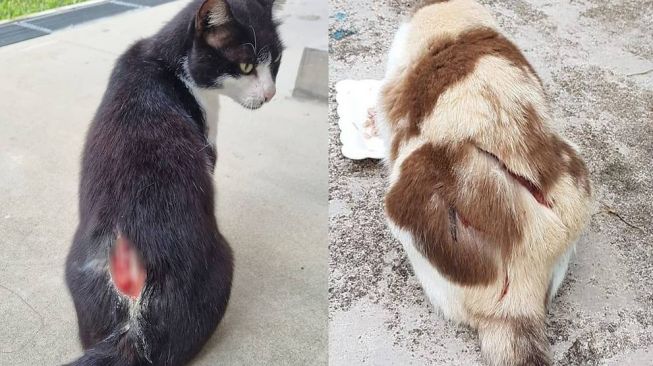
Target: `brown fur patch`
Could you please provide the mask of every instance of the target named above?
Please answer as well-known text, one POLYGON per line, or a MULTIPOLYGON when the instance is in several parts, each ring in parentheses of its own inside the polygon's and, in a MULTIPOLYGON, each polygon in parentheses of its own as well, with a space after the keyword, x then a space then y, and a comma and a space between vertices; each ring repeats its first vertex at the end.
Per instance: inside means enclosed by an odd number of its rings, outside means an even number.
MULTIPOLYGON (((415 239, 418 249, 449 279, 462 285, 489 284, 497 278, 497 264, 502 255, 505 259, 509 255, 511 246, 522 237, 520 218, 514 215, 505 202, 512 199, 496 192, 501 191, 496 180, 489 175, 479 174, 468 190, 462 195, 460 191, 463 184, 454 172, 455 167, 465 164, 465 160, 470 158, 473 146, 450 148, 426 144, 416 150, 402 163, 400 177, 387 194, 385 201, 387 214, 397 225, 411 233, 415 239), (469 228, 462 228, 454 219, 469 222, 469 228), (463 230, 467 230, 467 235, 462 235, 463 230)), ((465 186, 470 187, 467 181, 465 186)))
POLYGON ((580 158, 573 148, 563 141, 559 141, 561 142, 560 146, 570 158, 569 162, 564 163, 564 168, 569 175, 573 177, 578 185, 583 188, 584 191, 588 197, 591 196, 591 184, 589 178, 589 173, 584 161, 580 158))
POLYGON ((457 210, 460 218, 466 226, 472 227, 489 243, 500 249, 504 258, 508 258, 514 245, 521 240, 523 233, 523 211, 520 207, 521 201, 517 200, 510 191, 506 192, 505 183, 496 178, 495 172, 501 168, 500 163, 484 156, 471 142, 465 145, 457 147, 442 148, 434 153, 440 155, 455 148, 460 150, 457 160, 451 162, 450 170, 459 169, 470 164, 471 159, 484 159, 488 166, 482 170, 477 169, 474 173, 455 176, 452 184, 444 191, 447 195, 447 200, 453 203, 457 210))
POLYGON ((547 198, 544 191, 541 190, 537 185, 526 178, 512 171, 506 166, 504 162, 500 160, 497 156, 487 151, 483 150, 479 148, 479 151, 481 151, 497 161, 506 174, 515 180, 520 184, 525 187, 538 202, 539 203, 547 207, 551 208, 551 203, 547 198))
POLYGON ((547 131, 545 129, 541 119, 535 108, 530 104, 523 107, 523 119, 526 122, 520 126, 523 128, 522 135, 525 141, 520 147, 525 151, 518 151, 513 153, 522 154, 529 162, 531 167, 537 174, 535 184, 546 194, 554 182, 557 181, 562 171, 559 164, 563 162, 561 153, 564 143, 554 135, 547 131))
MULTIPOLYGON (((589 196, 591 190, 589 184, 588 173, 584 163, 570 145, 548 130, 541 117, 532 104, 522 105, 522 113, 518 115, 509 115, 510 121, 496 121, 497 125, 506 124, 516 125, 520 130, 520 136, 524 141, 520 144, 514 144, 510 141, 505 141, 512 144, 509 151, 504 151, 510 148, 503 145, 503 141, 497 140, 495 148, 499 156, 495 156, 503 163, 501 155, 514 155, 522 157, 528 162, 530 167, 536 174, 535 181, 531 182, 536 190, 526 187, 536 196, 541 193, 545 202, 550 205, 547 196, 551 188, 558 180, 562 174, 570 174, 589 196), (565 161, 564 155, 569 156, 569 161, 565 161)), ((494 91, 485 88, 482 94, 489 102, 497 116, 501 116, 503 107, 494 91)))
POLYGON ((432 42, 428 49, 421 58, 415 61, 394 84, 388 83, 382 91, 384 104, 388 107, 387 113, 388 121, 392 127, 403 119, 407 120, 408 125, 407 138, 419 134, 422 122, 433 110, 441 94, 448 89, 462 80, 473 72, 479 60, 485 55, 495 55, 509 60, 517 66, 535 74, 534 70, 519 50, 515 45, 492 29, 486 28, 479 28, 461 34, 455 38, 444 36, 432 42))
POLYGON ((457 226, 457 214, 454 208, 450 207, 448 211, 449 219, 449 228, 452 239, 456 242, 458 241, 457 226))
POLYGON ((391 144, 390 153, 390 160, 394 162, 397 158, 401 145, 407 138, 407 129, 403 128, 396 128, 393 132, 393 136, 391 144))

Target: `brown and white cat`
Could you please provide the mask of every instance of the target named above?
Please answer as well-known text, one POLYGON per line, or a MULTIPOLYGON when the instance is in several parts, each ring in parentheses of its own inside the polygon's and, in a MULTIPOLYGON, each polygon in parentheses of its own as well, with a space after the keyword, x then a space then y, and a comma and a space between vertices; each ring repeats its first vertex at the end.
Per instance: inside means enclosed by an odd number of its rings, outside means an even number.
POLYGON ((549 345, 545 332, 546 309, 562 282, 576 241, 588 220, 591 190, 588 172, 576 149, 555 132, 541 83, 533 68, 514 44, 501 35, 490 13, 474 0, 423 1, 397 32, 389 54, 388 65, 377 108, 377 122, 388 147, 387 162, 390 170, 389 189, 385 198, 385 210, 390 228, 402 244, 427 295, 448 319, 470 325, 479 331, 482 353, 490 365, 550 365, 549 345))

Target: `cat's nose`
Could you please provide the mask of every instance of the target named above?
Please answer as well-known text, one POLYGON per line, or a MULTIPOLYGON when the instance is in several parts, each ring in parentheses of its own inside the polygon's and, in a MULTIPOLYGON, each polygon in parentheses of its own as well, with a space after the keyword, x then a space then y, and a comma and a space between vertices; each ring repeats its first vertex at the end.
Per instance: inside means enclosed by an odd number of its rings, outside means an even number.
POLYGON ((276 93, 276 89, 277 88, 273 87, 272 88, 265 90, 264 94, 265 102, 267 102, 271 100, 274 96, 276 93))

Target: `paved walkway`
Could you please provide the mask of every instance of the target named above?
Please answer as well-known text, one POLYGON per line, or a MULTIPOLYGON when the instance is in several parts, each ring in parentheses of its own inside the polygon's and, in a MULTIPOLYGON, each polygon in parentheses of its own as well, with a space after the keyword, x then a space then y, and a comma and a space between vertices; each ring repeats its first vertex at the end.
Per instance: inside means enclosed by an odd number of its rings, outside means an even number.
MULTIPOLYGON (((284 22, 281 32, 287 46, 278 82, 278 93, 273 102, 258 111, 247 111, 229 101, 223 103, 219 130, 216 186, 218 190, 218 221, 236 254, 236 271, 231 303, 222 324, 194 365, 324 365, 326 361, 327 186, 326 105, 322 102, 297 100, 291 97, 304 46, 326 50, 326 5, 308 0, 288 0, 280 15, 284 22)), ((79 158, 87 126, 100 100, 115 58, 134 40, 152 34, 188 1, 178 1, 148 9, 139 9, 28 41, 0 48, 0 365, 58 365, 80 355, 74 310, 63 281, 64 260, 76 225, 79 158)))

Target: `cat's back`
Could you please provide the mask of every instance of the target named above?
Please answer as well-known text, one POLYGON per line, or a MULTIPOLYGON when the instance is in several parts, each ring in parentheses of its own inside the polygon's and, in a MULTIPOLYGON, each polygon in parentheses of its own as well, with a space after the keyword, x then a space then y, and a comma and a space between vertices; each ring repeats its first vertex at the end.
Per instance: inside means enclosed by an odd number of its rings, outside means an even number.
POLYGON ((394 70, 389 73, 381 99, 386 108, 387 119, 391 124, 404 126, 408 136, 415 136, 421 133, 433 141, 462 141, 487 129, 506 128, 508 120, 516 126, 527 122, 521 118, 524 110, 536 110, 541 116, 538 123, 548 129, 548 110, 540 81, 533 68, 518 48, 500 33, 491 14, 481 5, 471 0, 452 0, 448 1, 425 1, 419 6, 406 24, 401 40, 395 40, 391 53, 396 59, 392 61, 394 70))
MULTIPOLYGON (((573 222, 575 231, 585 219, 591 190, 587 168, 575 148, 554 130, 542 83, 532 67, 518 48, 498 30, 490 13, 474 0, 452 0, 448 1, 424 1, 398 32, 390 51, 389 67, 380 96, 381 130, 385 130, 389 149, 388 158, 394 183, 403 174, 407 177, 424 174, 424 169, 443 166, 461 176, 484 177, 478 166, 489 166, 493 172, 518 178, 508 180, 510 189, 527 194, 528 202, 545 202, 533 206, 537 212, 549 210, 546 202, 564 201, 563 197, 575 197, 567 208, 559 204, 552 208, 566 223, 573 222), (429 157, 419 161, 417 169, 409 164, 424 156, 429 157), (424 150, 430 154, 419 155, 424 150)), ((444 185, 463 192, 464 183, 459 187, 451 181, 444 185)))
MULTIPOLYGON (((144 39, 132 45, 116 62, 105 93, 88 131, 82 161, 80 196, 83 205, 94 200, 117 201, 122 198, 129 201, 142 195, 141 189, 155 181, 160 191, 167 186, 172 190, 192 183, 208 192, 211 183, 206 145, 203 129, 203 117, 201 109, 186 86, 174 72, 153 56, 151 39, 144 39)), ((177 194, 184 194, 181 188, 177 194)))
POLYGON ((90 126, 87 138, 87 149, 100 140, 109 140, 113 147, 129 146, 136 143, 143 144, 168 144, 185 140, 192 143, 203 143, 203 112, 187 86, 180 78, 175 70, 164 62, 157 54, 157 48, 163 47, 151 38, 146 38, 135 43, 119 57, 110 76, 106 91, 90 126))
MULTIPOLYGON (((194 117, 192 109, 198 108, 187 87, 177 74, 175 69, 165 62, 159 54, 163 46, 151 38, 146 38, 135 43, 126 50, 117 60, 110 76, 106 90, 93 122, 97 124, 114 123, 133 123, 140 119, 147 120, 172 113, 185 114, 190 117, 194 117)), ((130 127, 138 127, 137 124, 130 127)))

